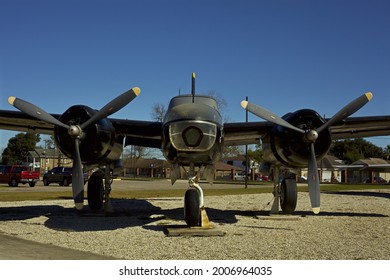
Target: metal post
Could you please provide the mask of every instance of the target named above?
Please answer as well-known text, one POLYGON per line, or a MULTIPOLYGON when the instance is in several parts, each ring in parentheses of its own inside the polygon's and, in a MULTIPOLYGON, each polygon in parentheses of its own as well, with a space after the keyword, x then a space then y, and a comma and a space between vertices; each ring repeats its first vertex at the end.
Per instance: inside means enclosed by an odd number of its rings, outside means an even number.
MULTIPOLYGON (((248 186, 248 159, 249 161, 248 152, 248 145, 245 146, 246 156, 245 173, 245 190, 248 186)), ((248 111, 246 108, 245 112, 246 110, 246 123, 248 123, 248 111)), ((246 96, 246 101, 248 101, 248 96, 246 96)))

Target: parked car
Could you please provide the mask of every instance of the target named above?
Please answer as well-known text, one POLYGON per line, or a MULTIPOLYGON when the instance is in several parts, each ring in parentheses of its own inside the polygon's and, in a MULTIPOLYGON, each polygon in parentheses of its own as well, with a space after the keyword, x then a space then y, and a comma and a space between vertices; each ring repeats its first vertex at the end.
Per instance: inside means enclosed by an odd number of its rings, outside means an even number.
POLYGON ((373 180, 371 178, 367 178, 365 181, 365 183, 383 184, 387 184, 388 182, 384 179, 381 177, 374 177, 373 180))
MULTIPOLYGON (((72 182, 72 167, 55 167, 48 172, 44 174, 43 179, 43 183, 46 187, 47 186, 51 183, 57 183, 61 186, 69 186, 72 182)), ((88 181, 88 177, 87 173, 84 173, 84 184, 88 181)))
POLYGON ((380 177, 374 177, 374 183, 383 184, 387 184, 388 183, 384 178, 380 177))
POLYGON ((307 181, 307 177, 303 176, 300 176, 297 181, 297 182, 302 183, 308 182, 307 181))
POLYGON ((0 168, 0 183, 8 183, 9 186, 13 187, 17 187, 20 183, 24 184, 28 183, 30 187, 34 187, 39 178, 40 175, 38 171, 29 171, 28 167, 27 166, 19 165, 1 165, 0 168))
POLYGON ((258 175, 256 178, 256 181, 270 181, 270 177, 266 175, 260 175, 262 174, 258 175))
POLYGON ((234 175, 233 180, 245 180, 245 173, 239 172, 234 172, 234 175))

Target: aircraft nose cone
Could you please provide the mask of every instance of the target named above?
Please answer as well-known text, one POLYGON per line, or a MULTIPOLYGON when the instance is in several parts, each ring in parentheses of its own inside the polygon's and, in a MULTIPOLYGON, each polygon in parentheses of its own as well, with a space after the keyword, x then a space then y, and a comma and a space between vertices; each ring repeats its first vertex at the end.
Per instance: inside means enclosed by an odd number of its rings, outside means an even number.
POLYGON ((82 131, 80 127, 76 125, 71 125, 68 130, 69 135, 73 138, 76 138, 81 137, 82 133, 82 131))
POLYGON ((307 132, 305 136, 307 140, 311 143, 314 143, 318 138, 318 134, 315 130, 311 130, 307 132))

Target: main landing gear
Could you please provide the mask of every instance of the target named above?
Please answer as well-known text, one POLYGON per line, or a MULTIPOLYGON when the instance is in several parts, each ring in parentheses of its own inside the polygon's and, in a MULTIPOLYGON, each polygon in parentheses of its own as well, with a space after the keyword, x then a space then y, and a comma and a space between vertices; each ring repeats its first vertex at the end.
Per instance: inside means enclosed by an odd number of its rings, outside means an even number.
POLYGON ((112 180, 110 169, 106 167, 105 171, 99 170, 93 173, 89 179, 87 188, 88 204, 92 210, 97 211, 101 209, 104 201, 104 211, 105 215, 113 215, 114 211, 111 204, 110 196, 112 180), (103 183, 104 180, 104 185, 103 183))
POLYGON ((291 178, 285 178, 280 181, 279 178, 279 174, 280 172, 278 168, 275 168, 274 179, 274 201, 270 213, 273 214, 279 214, 279 206, 281 206, 282 211, 289 214, 295 211, 297 203, 297 184, 295 180, 291 178))
POLYGON ((185 192, 184 203, 184 219, 189 227, 213 228, 207 215, 204 205, 204 199, 203 192, 202 188, 198 185, 199 179, 197 175, 190 178, 189 181, 189 189, 185 192))

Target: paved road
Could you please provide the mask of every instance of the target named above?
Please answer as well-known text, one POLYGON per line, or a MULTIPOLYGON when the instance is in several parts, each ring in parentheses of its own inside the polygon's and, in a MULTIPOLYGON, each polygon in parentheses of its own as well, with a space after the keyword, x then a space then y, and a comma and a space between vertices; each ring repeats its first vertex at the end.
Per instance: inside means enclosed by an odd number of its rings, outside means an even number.
POLYGON ((0 260, 111 260, 115 259, 109 256, 104 256, 92 253, 75 250, 57 246, 53 245, 49 245, 27 240, 0 234, 0 260))

